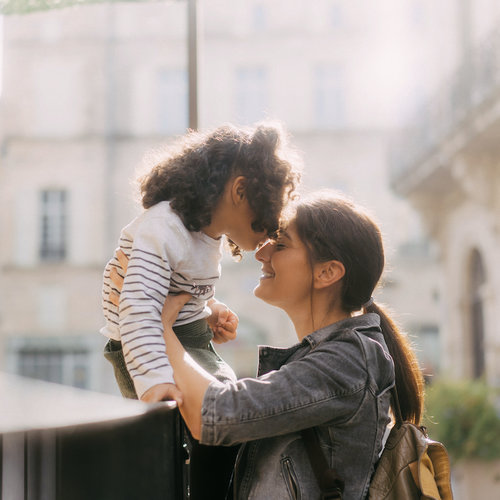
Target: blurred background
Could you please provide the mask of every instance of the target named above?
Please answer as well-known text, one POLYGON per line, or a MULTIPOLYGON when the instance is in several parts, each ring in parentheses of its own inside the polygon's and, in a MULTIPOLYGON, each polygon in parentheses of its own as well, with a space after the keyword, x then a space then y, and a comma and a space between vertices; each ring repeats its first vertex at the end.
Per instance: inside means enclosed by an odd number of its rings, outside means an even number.
MULTIPOLYGON (((368 208, 382 225, 388 264, 376 299, 388 306, 414 343, 427 380, 475 381, 492 388, 500 386, 500 339, 498 323, 500 308, 500 140, 500 4, 494 0, 381 0, 371 2, 357 0, 176 0, 152 2, 35 1, 3 0, 0 123, 0 370, 102 392, 117 393, 112 372, 102 355, 100 291, 103 267, 115 249, 120 229, 141 211, 134 179, 151 151, 169 144, 193 125, 205 130, 225 122, 249 125, 267 117, 283 122, 304 162, 303 191, 324 187, 340 189, 368 208)), ((240 315, 239 338, 217 349, 241 377, 255 374, 257 344, 290 345, 296 340, 287 316, 254 298, 260 267, 251 253, 235 263, 227 253, 216 295, 240 315)), ((492 476, 499 486, 500 470, 492 476)))

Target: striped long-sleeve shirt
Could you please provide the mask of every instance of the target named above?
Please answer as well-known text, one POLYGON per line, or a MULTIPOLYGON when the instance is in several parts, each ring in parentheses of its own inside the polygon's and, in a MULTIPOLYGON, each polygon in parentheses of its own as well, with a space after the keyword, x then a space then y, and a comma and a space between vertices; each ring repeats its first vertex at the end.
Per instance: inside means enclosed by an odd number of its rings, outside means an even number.
POLYGON ((112 258, 106 266, 103 278, 103 310, 106 322, 100 333, 110 338, 121 341, 126 363, 139 397, 150 388, 160 383, 174 383, 173 373, 165 351, 161 312, 167 293, 188 292, 193 296, 180 312, 175 325, 186 324, 208 316, 210 312, 206 302, 214 296, 215 282, 220 277, 221 241, 211 238, 202 232, 189 232, 177 214, 170 207, 169 202, 160 202, 144 212, 123 229, 120 236, 119 246, 130 259, 125 277, 116 258, 112 258), (119 308, 109 301, 109 293, 115 288, 110 279, 110 268, 114 266, 124 278, 124 283, 121 291, 119 308))

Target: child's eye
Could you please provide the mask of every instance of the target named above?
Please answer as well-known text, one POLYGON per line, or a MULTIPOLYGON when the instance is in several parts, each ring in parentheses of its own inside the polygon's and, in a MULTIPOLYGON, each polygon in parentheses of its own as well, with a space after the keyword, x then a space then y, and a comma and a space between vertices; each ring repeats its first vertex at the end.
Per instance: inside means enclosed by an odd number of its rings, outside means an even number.
POLYGON ((280 242, 276 242, 275 246, 277 250, 280 250, 286 248, 286 245, 280 242))

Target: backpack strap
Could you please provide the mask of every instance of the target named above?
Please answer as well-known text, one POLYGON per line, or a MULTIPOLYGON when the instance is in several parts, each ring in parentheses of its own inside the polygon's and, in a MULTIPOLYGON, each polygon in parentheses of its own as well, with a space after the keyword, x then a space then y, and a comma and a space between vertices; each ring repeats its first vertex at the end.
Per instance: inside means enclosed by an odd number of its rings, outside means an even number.
POLYGON ((321 492, 321 500, 341 500, 344 487, 344 482, 334 469, 329 467, 319 443, 318 437, 313 427, 301 430, 302 436, 309 459, 321 492))
POLYGON ((392 407, 394 414, 395 420, 395 424, 397 428, 400 428, 401 426, 404 422, 402 416, 398 395, 396 387, 396 383, 395 382, 393 386, 391 389, 392 403, 392 407))

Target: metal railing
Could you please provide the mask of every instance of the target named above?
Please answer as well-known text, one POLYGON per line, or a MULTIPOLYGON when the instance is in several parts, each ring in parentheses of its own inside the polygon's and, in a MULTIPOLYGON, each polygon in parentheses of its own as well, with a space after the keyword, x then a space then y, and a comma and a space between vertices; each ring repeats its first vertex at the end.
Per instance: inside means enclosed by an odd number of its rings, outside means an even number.
POLYGON ((185 498, 186 471, 181 422, 175 403, 149 405, 116 397, 0 374, 0 499, 51 500, 180 500, 185 498))
POLYGON ((444 82, 434 96, 419 109, 411 124, 394 137, 390 151, 391 178, 394 184, 412 170, 416 168, 449 138, 462 129, 471 118, 487 107, 499 97, 500 87, 500 25, 479 45, 464 60, 449 80, 444 82))

